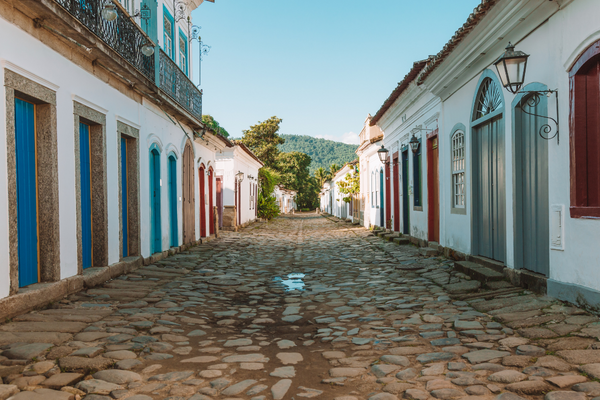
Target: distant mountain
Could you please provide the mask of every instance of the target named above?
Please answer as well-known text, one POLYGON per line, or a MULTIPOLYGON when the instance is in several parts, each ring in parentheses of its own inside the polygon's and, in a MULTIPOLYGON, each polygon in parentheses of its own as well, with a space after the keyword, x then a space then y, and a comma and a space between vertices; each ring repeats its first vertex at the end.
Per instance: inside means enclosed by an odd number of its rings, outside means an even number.
POLYGON ((280 135, 285 139, 285 143, 279 146, 280 151, 287 152, 298 151, 309 155, 312 160, 310 167, 311 176, 320 166, 329 171, 329 166, 334 163, 341 167, 347 162, 352 161, 357 158, 355 152, 358 147, 357 145, 350 145, 339 142, 302 135, 280 135))

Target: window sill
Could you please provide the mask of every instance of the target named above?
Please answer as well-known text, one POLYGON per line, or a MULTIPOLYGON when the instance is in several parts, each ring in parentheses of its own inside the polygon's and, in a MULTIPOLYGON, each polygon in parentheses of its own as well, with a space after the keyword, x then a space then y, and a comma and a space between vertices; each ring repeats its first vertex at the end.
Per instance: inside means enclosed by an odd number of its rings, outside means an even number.
POLYGON ((600 219, 600 207, 570 207, 570 214, 571 218, 579 218, 586 219, 584 218, 596 219, 600 219))
POLYGON ((451 214, 464 215, 466 215, 466 207, 464 208, 456 208, 452 207, 451 210, 451 214))

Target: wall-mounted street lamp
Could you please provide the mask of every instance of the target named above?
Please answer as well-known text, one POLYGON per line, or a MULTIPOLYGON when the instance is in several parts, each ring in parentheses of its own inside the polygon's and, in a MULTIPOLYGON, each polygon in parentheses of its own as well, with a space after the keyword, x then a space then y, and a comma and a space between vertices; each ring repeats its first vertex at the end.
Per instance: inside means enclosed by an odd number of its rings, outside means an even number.
POLYGON ((556 137, 559 145, 559 120, 558 97, 558 90, 528 91, 520 91, 525 81, 526 68, 529 55, 521 51, 515 51, 515 47, 510 41, 505 51, 494 63, 504 88, 514 94, 523 93, 523 98, 519 103, 518 107, 526 114, 537 117, 551 119, 556 126, 556 132, 551 137, 552 127, 548 124, 543 124, 537 133, 545 140, 550 140, 556 137), (526 111, 524 107, 534 108, 540 103, 542 95, 550 96, 555 93, 556 99, 556 119, 546 116, 536 114, 526 111))
POLYGON ((235 176, 238 181, 238 182, 242 182, 244 179, 244 173, 240 171, 235 175, 235 176))
POLYGON ((377 152, 379 158, 382 164, 387 164, 389 160, 389 151, 382 145, 380 149, 377 152))
POLYGON ((409 144, 414 155, 415 154, 416 154, 420 146, 420 139, 417 139, 416 135, 413 132, 413 135, 409 142, 409 144))

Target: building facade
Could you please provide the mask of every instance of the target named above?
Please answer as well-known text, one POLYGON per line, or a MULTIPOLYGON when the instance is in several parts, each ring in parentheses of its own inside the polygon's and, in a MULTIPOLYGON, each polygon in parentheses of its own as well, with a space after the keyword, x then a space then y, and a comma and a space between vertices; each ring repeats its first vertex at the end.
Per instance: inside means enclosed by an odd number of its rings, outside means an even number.
POLYGON ((235 229, 239 226, 244 226, 256 220, 258 215, 257 206, 259 185, 258 180, 259 169, 264 165, 248 147, 236 140, 235 146, 217 154, 216 170, 217 178, 217 203, 219 218, 219 226, 227 230, 235 229))
POLYGON ((280 210, 280 213, 285 214, 294 213, 296 209, 295 196, 296 198, 297 193, 296 191, 288 189, 280 185, 276 185, 273 194, 275 197, 280 210))
POLYGON ((192 82, 191 29, 188 18, 202 0, 189 2, 187 7, 175 9, 170 1, 124 2, 107 7, 100 1, 78 2, 59 0, 32 2, 2 2, 0 9, 0 37, 6 38, 0 49, 0 77, 5 87, 5 101, 0 103, 0 161, 0 207, 7 211, 0 213, 0 250, 4 258, 0 266, 0 299, 5 298, 18 307, 33 306, 106 279, 142 263, 214 234, 213 213, 211 206, 215 204, 215 154, 234 144, 210 131, 202 123, 202 94, 192 82), (141 9, 140 19, 134 16, 135 9, 141 9))
POLYGON ((360 144, 356 152, 358 156, 360 176, 360 220, 363 225, 368 228, 373 226, 377 226, 381 227, 385 226, 385 215, 383 186, 385 181, 384 172, 384 165, 378 157, 377 152, 383 144, 383 140, 384 136, 383 132, 377 124, 372 122, 372 116, 368 115, 359 136, 360 144))
MULTIPOLYGON (((393 102, 383 106, 377 122, 385 132, 385 146, 390 148, 393 172, 396 150, 408 144, 408 158, 415 158, 409 143, 414 136, 421 150, 423 210, 410 209, 408 217, 410 230, 403 230, 405 214, 400 206, 401 221, 392 228, 426 241, 433 241, 459 255, 478 257, 504 269, 505 275, 515 283, 530 287, 561 299, 593 307, 600 305, 600 275, 594 272, 600 253, 595 244, 600 236, 600 190, 599 134, 597 130, 600 95, 597 83, 600 58, 600 24, 593 18, 600 10, 600 4, 592 0, 572 0, 552 1, 484 0, 439 54, 428 59, 393 102), (523 84, 519 91, 506 89, 495 63, 509 42, 529 56, 523 84)), ((390 197, 402 197, 405 190, 395 190, 394 185, 404 174, 391 172, 390 197)), ((414 179, 408 190, 415 203, 415 164, 409 161, 408 173, 414 179)))

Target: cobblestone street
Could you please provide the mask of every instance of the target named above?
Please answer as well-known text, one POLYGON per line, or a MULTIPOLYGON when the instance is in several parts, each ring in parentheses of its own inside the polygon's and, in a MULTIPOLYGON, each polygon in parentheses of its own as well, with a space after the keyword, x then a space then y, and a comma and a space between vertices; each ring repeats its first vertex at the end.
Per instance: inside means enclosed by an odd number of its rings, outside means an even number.
POLYGON ((544 297, 509 287, 504 295, 477 292, 479 284, 452 270, 453 261, 438 256, 423 256, 415 246, 394 244, 371 234, 369 230, 313 214, 303 214, 252 225, 238 233, 224 232, 220 238, 53 304, 50 308, 21 315, 0 326, 1 376, 0 399, 78 400, 128 399, 132 400, 295 399, 309 398, 347 400, 429 399, 585 399, 600 395, 600 350, 596 350, 600 329, 598 318, 579 309, 544 297))

